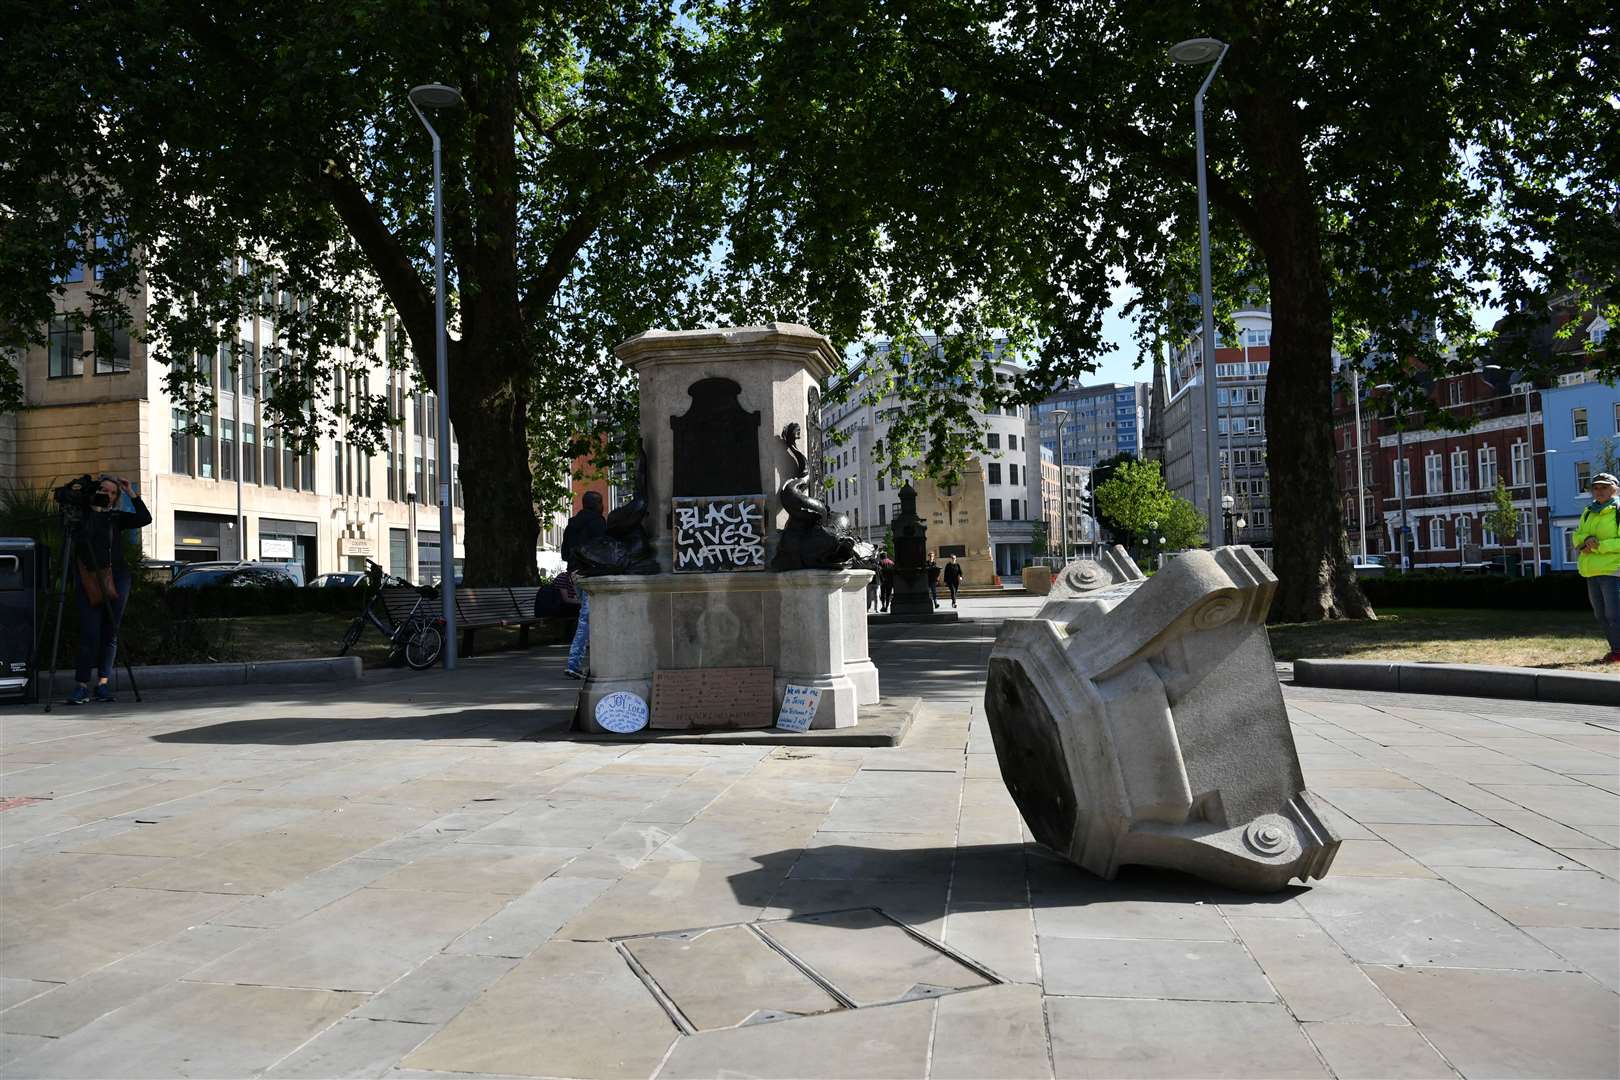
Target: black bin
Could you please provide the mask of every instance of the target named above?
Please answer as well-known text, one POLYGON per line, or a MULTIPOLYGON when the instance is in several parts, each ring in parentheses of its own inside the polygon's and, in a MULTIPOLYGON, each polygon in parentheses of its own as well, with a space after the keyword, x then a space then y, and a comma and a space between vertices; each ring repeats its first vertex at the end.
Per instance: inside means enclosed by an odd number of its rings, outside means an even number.
POLYGON ((27 693, 34 662, 39 626, 38 603, 38 584, 43 569, 38 542, 27 538, 0 538, 0 700, 9 700, 27 693))

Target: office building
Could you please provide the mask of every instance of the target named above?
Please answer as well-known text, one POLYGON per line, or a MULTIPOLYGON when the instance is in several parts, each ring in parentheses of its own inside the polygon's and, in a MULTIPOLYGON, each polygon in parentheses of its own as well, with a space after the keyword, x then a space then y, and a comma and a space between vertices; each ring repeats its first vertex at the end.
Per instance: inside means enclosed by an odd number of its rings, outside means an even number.
MULTIPOLYGON (((877 344, 874 359, 851 370, 848 377, 858 382, 846 402, 823 409, 822 422, 828 436, 825 448, 825 475, 831 482, 825 497, 834 512, 846 518, 851 532, 879 545, 898 507, 898 485, 909 478, 919 493, 918 514, 931 525, 930 544, 943 557, 952 554, 993 566, 995 575, 1015 577, 1032 557, 1033 525, 1039 519, 1039 477, 1030 475, 1025 436, 1027 406, 1001 406, 988 411, 973 409, 973 421, 983 433, 983 445, 960 467, 978 473, 974 481, 962 486, 974 497, 961 498, 951 486, 923 482, 916 476, 893 478, 881 472, 875 445, 888 439, 890 419, 901 403, 892 392, 869 404, 860 388, 866 380, 905 366, 906 355, 892 353, 887 343, 877 344), (949 532, 948 543, 937 542, 949 532)), ((1011 382, 1022 369, 1000 355, 1000 341, 993 360, 998 379, 1011 382)), ((931 334, 923 339, 931 348, 938 342, 931 334)), ((990 584, 966 578, 968 585, 990 584)))
MULTIPOLYGON (((342 380, 329 392, 340 411, 351 395, 383 394, 400 422, 381 451, 368 452, 346 440, 346 420, 320 435, 314 450, 298 453, 269 419, 263 405, 280 373, 284 341, 273 318, 248 318, 232 329, 234 341, 217 355, 192 357, 204 389, 193 404, 173 399, 164 385, 165 367, 129 329, 79 324, 69 313, 90 311, 97 282, 84 266, 68 277, 43 347, 29 348, 18 360, 27 408, 8 422, 15 433, 11 450, 0 428, 0 450, 8 454, 7 478, 24 487, 50 487, 85 472, 123 475, 137 484, 155 519, 140 537, 146 558, 184 562, 245 559, 298 563, 307 580, 323 572, 364 569, 367 558, 410 580, 437 580, 440 560, 437 398, 400 373, 342 350, 342 380)), ((456 566, 460 566, 463 538, 460 479, 452 474, 456 566)), ((144 284, 129 304, 137 327, 152 297, 144 284)), ((294 311, 303 301, 288 291, 275 291, 272 304, 280 311, 294 311)), ((377 355, 389 355, 383 340, 377 355)))
MULTIPOLYGON (((1265 385, 1270 363, 1271 316, 1268 308, 1251 308, 1235 312, 1236 340, 1219 339, 1216 344, 1216 430, 1219 446, 1218 467, 1222 492, 1234 497, 1228 540, 1269 551, 1273 540, 1269 477, 1266 465, 1265 385)), ((1166 403, 1163 422, 1165 484, 1170 490, 1207 514, 1209 474, 1201 339, 1195 338, 1182 348, 1172 349, 1166 372, 1166 403)))

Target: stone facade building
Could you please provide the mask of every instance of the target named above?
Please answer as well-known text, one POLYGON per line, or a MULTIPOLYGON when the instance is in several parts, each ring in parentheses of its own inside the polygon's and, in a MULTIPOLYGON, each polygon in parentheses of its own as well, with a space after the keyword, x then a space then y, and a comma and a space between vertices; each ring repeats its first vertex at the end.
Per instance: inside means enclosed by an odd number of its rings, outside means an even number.
MULTIPOLYGON (((85 472, 123 475, 137 484, 155 519, 140 538, 147 559, 182 562, 245 559, 298 563, 307 580, 330 571, 363 569, 368 558, 411 580, 436 580, 441 539, 438 528, 437 399, 379 364, 364 372, 350 372, 334 392, 340 403, 348 394, 384 393, 401 424, 390 435, 386 452, 367 453, 345 440, 343 428, 321 435, 313 453, 295 453, 274 425, 266 426, 262 402, 277 375, 278 331, 272 319, 245 319, 222 355, 192 358, 207 387, 196 410, 172 399, 164 385, 165 366, 150 355, 138 332, 76 323, 67 313, 90 310, 94 276, 83 268, 68 280, 42 347, 29 348, 20 359, 26 409, 14 418, 15 448, 5 478, 27 488, 54 486, 85 472)), ((462 548, 461 484, 452 476, 457 556, 462 548)), ((151 300, 145 287, 129 303, 137 329, 151 300)), ((285 311, 301 299, 281 291, 275 300, 285 311)))
MULTIPOLYGON (((917 512, 930 527, 929 543, 942 557, 953 552, 963 558, 975 552, 986 552, 993 574, 1015 577, 1032 557, 1033 524, 1040 520, 1040 477, 1030 471, 1025 429, 1028 407, 1007 406, 988 411, 974 409, 973 418, 984 434, 979 454, 964 463, 959 492, 948 493, 919 477, 909 477, 918 493, 917 512), (954 536, 948 542, 935 533, 936 518, 942 526, 948 517, 954 536)), ((858 388, 847 403, 823 409, 822 421, 827 433, 842 435, 842 441, 827 440, 824 473, 831 482, 826 498, 831 509, 848 519, 848 530, 879 545, 898 506, 898 484, 881 473, 874 446, 888 436, 891 415, 900 403, 892 394, 874 403, 865 403, 858 388)), ((1021 369, 999 356, 995 361, 998 377, 1010 381, 1021 369)), ((904 356, 892 360, 886 342, 876 348, 878 364, 904 364, 904 356)), ((847 376, 860 381, 869 376, 864 364, 847 376)), ((990 584, 967 577, 968 585, 990 584)), ((932 346, 937 339, 926 335, 924 341, 932 346)))

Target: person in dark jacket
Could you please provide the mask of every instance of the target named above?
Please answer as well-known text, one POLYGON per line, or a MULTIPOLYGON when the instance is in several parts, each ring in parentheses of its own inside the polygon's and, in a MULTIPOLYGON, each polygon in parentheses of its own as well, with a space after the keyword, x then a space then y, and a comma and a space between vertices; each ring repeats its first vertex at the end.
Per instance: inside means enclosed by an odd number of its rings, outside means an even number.
POLYGON ((100 481, 97 499, 72 528, 74 569, 80 637, 76 665, 76 687, 66 703, 114 702, 109 680, 116 660, 117 638, 133 578, 124 552, 123 533, 129 529, 139 529, 153 522, 152 515, 127 479, 103 476, 100 481), (99 678, 93 694, 90 688, 90 671, 94 665, 99 678))
POLYGON ((952 607, 957 608, 957 596, 962 577, 962 569, 956 555, 952 555, 943 570, 943 580, 950 594, 952 607))
POLYGON ((880 612, 889 612, 894 592, 896 566, 892 559, 885 557, 881 561, 879 567, 880 595, 880 612))
POLYGON ((934 553, 929 553, 925 568, 926 575, 932 606, 938 608, 938 587, 940 582, 942 569, 938 563, 934 553))
MULTIPOLYGON (((605 535, 607 530, 601 494, 595 491, 586 491, 582 497, 582 509, 571 517, 564 531, 560 552, 572 577, 582 574, 585 566, 580 552, 584 545, 605 535)), ((588 627, 589 612, 588 591, 579 590, 580 609, 576 632, 570 648, 565 670, 566 676, 576 679, 584 679, 589 632, 588 627)))

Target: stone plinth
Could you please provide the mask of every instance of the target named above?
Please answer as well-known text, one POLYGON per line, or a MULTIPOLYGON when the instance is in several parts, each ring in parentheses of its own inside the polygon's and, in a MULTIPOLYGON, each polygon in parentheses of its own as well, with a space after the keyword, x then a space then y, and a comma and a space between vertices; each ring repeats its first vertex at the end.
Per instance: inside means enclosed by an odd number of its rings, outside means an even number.
POLYGON ((728 573, 593 577, 581 580, 590 602, 590 675, 582 688, 575 726, 595 732, 595 704, 608 694, 626 690, 651 703, 654 673, 661 669, 772 667, 775 672, 772 717, 779 710, 786 683, 819 688, 823 691, 813 728, 848 727, 857 723, 858 706, 875 704, 879 698, 878 673, 869 655, 864 594, 871 570, 807 570, 788 573, 728 573))
POLYGON ((913 482, 917 495, 917 512, 928 528, 929 550, 937 553, 937 560, 942 566, 950 554, 956 554, 963 573, 962 588, 996 587, 998 581, 989 533, 984 467, 977 457, 965 461, 955 483, 947 486, 928 476, 919 476, 913 482))
POLYGON ((1002 775, 1037 840, 1096 874, 1112 879, 1123 864, 1145 864, 1178 869, 1243 889, 1270 890, 1327 872, 1340 843, 1306 790, 1264 625, 1277 581, 1258 554, 1245 546, 1184 553, 1147 581, 1121 549, 1064 568, 1037 619, 1006 622, 991 655, 985 703, 1002 775))
POLYGON ((640 434, 648 465, 648 520, 661 571, 672 572, 670 521, 671 495, 709 495, 720 491, 673 491, 676 476, 674 418, 684 416, 692 406, 692 385, 710 377, 731 380, 741 389, 736 400, 744 412, 758 415, 756 452, 759 460, 759 493, 766 496, 768 536, 766 563, 774 556, 776 538, 785 521, 778 493, 783 482, 794 473, 794 464, 777 437, 788 423, 797 423, 808 434, 814 418, 808 415, 811 391, 843 367, 828 339, 801 324, 774 323, 755 327, 673 331, 654 329, 631 338, 615 348, 618 358, 637 373, 640 381, 640 434))

